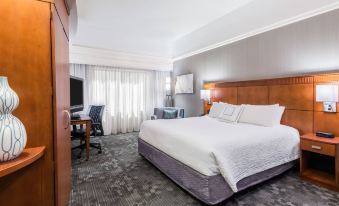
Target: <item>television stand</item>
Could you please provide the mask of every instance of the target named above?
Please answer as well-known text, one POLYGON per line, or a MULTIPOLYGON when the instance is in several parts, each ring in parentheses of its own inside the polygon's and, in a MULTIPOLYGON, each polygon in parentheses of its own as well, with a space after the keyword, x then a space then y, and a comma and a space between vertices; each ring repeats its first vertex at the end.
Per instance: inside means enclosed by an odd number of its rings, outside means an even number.
POLYGON ((71 120, 76 120, 80 119, 80 114, 71 114, 71 120))

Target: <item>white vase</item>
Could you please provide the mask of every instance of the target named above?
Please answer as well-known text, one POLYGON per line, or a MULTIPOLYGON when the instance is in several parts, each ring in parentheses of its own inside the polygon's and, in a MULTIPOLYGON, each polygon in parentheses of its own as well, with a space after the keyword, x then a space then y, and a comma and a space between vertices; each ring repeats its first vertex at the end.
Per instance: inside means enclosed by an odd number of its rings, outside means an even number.
POLYGON ((27 140, 27 136, 25 128, 21 121, 17 118, 11 114, 15 110, 19 104, 19 99, 17 95, 10 87, 8 83, 7 77, 0 76, 0 162, 11 160, 17 157, 21 154, 25 147, 27 140))

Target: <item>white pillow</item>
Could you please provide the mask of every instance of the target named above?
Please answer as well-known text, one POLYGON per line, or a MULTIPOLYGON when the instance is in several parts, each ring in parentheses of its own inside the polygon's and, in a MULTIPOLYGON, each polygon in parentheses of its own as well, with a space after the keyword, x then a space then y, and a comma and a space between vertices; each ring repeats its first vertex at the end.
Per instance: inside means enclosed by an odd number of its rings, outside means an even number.
POLYGON ((224 109, 224 108, 226 105, 225 103, 221 103, 213 102, 212 106, 209 112, 208 116, 213 118, 217 118, 224 109))
POLYGON ((279 106, 279 110, 277 112, 275 125, 280 125, 281 123, 281 121, 285 108, 284 106, 279 106))
POLYGON ((239 122, 246 123, 270 127, 273 126, 279 125, 284 111, 285 107, 280 106, 277 104, 273 105, 243 105, 243 110, 239 118, 239 122))
POLYGON ((237 122, 240 114, 242 110, 243 107, 238 105, 226 104, 225 108, 224 109, 221 113, 218 118, 222 121, 231 122, 237 122))

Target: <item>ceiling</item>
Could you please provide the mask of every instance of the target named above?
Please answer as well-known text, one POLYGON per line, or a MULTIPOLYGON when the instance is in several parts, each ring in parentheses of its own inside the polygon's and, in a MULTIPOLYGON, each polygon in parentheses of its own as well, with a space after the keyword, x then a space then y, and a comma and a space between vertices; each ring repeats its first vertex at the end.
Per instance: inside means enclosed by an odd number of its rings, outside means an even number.
POLYGON ((224 41, 276 23, 288 19, 294 18, 299 15, 326 7, 333 8, 333 4, 338 4, 339 0, 224 0, 112 0, 102 0, 98 1, 88 0, 77 0, 77 7, 78 23, 70 26, 77 27, 75 32, 71 32, 71 43, 74 45, 98 49, 99 48, 119 52, 165 58, 174 58, 195 51, 213 44, 217 44, 224 41))
POLYGON ((100 0, 100 2, 91 0, 82 0, 77 2, 78 8, 78 32, 72 41, 77 44, 135 53, 142 53, 159 56, 171 57, 171 45, 179 38, 219 18, 229 12, 251 1, 252 0, 215 0, 212 5, 209 0, 137 0, 100 0))

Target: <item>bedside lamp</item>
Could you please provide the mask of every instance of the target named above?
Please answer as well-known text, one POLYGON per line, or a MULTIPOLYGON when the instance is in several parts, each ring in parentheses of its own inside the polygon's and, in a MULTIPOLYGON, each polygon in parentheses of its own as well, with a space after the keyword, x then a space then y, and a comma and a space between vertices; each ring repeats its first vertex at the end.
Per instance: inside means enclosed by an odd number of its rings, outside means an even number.
POLYGON ((338 102, 338 85, 316 85, 316 102, 323 102, 323 111, 326 112, 336 112, 336 102, 338 102))
POLYGON ((205 100, 205 102, 206 100, 208 104, 211 104, 211 90, 200 90, 200 95, 201 99, 205 100))

